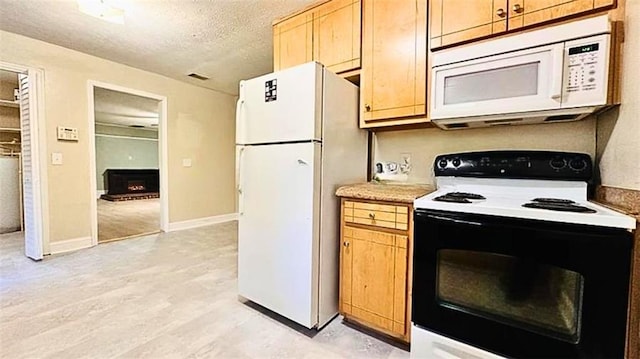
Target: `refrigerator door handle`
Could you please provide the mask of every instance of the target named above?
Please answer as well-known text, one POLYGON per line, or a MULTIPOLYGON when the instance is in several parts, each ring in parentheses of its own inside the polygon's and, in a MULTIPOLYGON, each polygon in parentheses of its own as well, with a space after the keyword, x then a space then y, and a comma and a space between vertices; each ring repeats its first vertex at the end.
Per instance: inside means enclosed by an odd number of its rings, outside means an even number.
POLYGON ((241 147, 239 150, 238 159, 238 190, 237 188, 238 194, 238 214, 241 215, 243 214, 243 204, 242 177, 243 179, 242 172, 242 160, 245 147, 241 147))
POLYGON ((236 142, 237 144, 241 144, 245 143, 244 125, 242 115, 242 109, 244 104, 244 100, 241 98, 239 98, 236 104, 236 142))

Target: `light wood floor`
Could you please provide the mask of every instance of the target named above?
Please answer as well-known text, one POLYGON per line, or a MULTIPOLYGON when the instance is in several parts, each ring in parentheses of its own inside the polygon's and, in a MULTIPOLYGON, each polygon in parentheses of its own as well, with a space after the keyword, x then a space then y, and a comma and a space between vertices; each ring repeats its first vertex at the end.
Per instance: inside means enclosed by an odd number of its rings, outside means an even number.
POLYGON ((103 244, 92 248, 64 254, 49 256, 37 263, 23 256, 22 233, 0 235, 0 358, 93 358, 305 358, 409 358, 408 352, 345 325, 339 316, 320 332, 302 328, 255 306, 242 303, 237 296, 237 223, 230 222, 212 226, 146 236, 103 244))
POLYGON ((153 233, 159 231, 160 227, 160 199, 154 199, 135 200, 125 201, 114 201, 114 202, 98 199, 98 241, 101 242, 143 234, 153 233))

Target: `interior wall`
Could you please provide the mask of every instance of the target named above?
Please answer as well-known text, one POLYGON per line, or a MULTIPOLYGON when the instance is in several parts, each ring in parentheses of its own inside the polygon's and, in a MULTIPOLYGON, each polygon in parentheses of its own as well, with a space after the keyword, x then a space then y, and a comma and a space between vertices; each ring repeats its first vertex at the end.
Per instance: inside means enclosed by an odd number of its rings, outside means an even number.
MULTIPOLYGON (((20 126, 19 108, 13 107, 0 106, 0 127, 9 128, 19 128, 20 126)), ((14 74, 16 80, 10 81, 4 80, 0 80, 0 99, 5 100, 14 100, 14 95, 13 91, 17 86, 17 79, 18 75, 14 74)), ((12 74, 9 72, 0 70, 1 72, 12 74)))
POLYGON ((400 163, 402 154, 410 154, 412 168, 408 178, 408 182, 434 184, 433 167, 433 162, 436 156, 440 154, 459 152, 489 150, 523 149, 540 150, 554 150, 586 153, 595 158, 595 139, 596 125, 594 117, 580 121, 564 123, 529 125, 509 126, 445 131, 436 128, 400 131, 382 131, 376 133, 376 138, 374 158, 375 162, 384 161, 392 161, 400 163))
POLYGON ((168 168, 169 222, 175 222, 226 214, 234 212, 234 160, 235 102, 232 96, 200 87, 61 47, 4 31, 0 31, 0 60, 43 69, 45 74, 44 94, 46 125, 43 136, 44 145, 49 156, 54 152, 63 153, 63 165, 47 166, 51 242, 87 237, 91 236, 90 203, 95 200, 95 190, 91 188, 88 180, 90 148, 88 136, 88 81, 93 80, 166 96, 168 101, 168 168), (77 127, 79 134, 79 142, 65 142, 56 140, 56 126, 77 127), (182 159, 192 159, 192 167, 182 167, 182 159))
POLYGON ((96 145, 96 170, 97 190, 101 191, 105 190, 104 181, 104 172, 108 169, 159 169, 158 154, 158 141, 154 139, 105 135, 96 135, 95 143, 96 145))
POLYGON ((0 127, 11 128, 20 128, 20 121, 19 108, 8 107, 0 106, 0 127))
POLYGON ((598 120, 597 135, 597 152, 600 180, 603 185, 636 190, 640 190, 640 1, 632 0, 627 0, 626 5, 624 23, 623 61, 621 71, 621 104, 618 108, 600 115, 598 120))

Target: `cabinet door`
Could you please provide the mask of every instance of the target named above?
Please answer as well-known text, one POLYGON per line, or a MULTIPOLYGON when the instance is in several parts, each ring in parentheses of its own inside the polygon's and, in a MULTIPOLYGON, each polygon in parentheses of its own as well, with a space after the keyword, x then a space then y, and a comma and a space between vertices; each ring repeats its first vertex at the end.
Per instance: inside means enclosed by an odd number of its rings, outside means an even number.
MULTIPOLYGON (((353 238, 353 228, 342 225, 341 233, 340 269, 339 310, 341 314, 346 315, 352 314, 352 263, 353 259, 351 245, 353 238)), ((352 207, 350 211, 354 211, 352 207)))
POLYGON ((404 338, 407 334, 406 325, 406 312, 407 254, 407 236, 403 236, 394 234, 345 226, 343 240, 343 266, 341 287, 345 293, 350 289, 350 295, 343 296, 343 304, 350 300, 349 306, 343 305, 342 308, 350 308, 345 313, 385 331, 404 338))
POLYGON ((361 84, 361 127, 366 128, 375 126, 390 119, 426 115, 426 0, 366 0, 363 4, 363 42, 361 84))
POLYGON ((313 48, 312 47, 313 15, 310 13, 303 13, 283 21, 273 26, 273 37, 274 57, 273 61, 274 71, 280 70, 297 65, 312 61, 313 48))
POLYGON ((509 0, 509 15, 508 26, 509 30, 516 29, 524 26, 528 26, 585 12, 598 8, 614 5, 615 0, 602 0, 594 2, 594 0, 509 0))
POLYGON ((313 29, 313 59, 323 64, 331 71, 337 73, 360 68, 361 5, 360 0, 334 0, 319 6, 314 12, 313 29))
POLYGON ((448 45, 506 31, 507 7, 507 0, 477 0, 473 1, 461 0, 435 0, 431 2, 430 33, 431 48, 448 45))

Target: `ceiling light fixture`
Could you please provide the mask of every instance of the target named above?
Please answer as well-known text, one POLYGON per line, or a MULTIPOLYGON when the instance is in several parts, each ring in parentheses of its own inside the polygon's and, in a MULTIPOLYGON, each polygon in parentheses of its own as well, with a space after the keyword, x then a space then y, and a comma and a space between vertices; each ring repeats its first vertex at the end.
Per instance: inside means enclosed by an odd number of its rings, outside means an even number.
POLYGON ((105 4, 105 0, 77 0, 79 6, 79 10, 84 13, 91 16, 113 23, 124 24, 124 10, 115 7, 106 3, 105 4))

